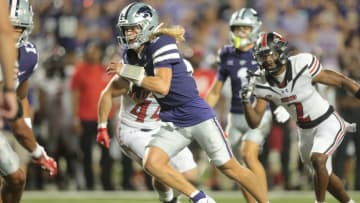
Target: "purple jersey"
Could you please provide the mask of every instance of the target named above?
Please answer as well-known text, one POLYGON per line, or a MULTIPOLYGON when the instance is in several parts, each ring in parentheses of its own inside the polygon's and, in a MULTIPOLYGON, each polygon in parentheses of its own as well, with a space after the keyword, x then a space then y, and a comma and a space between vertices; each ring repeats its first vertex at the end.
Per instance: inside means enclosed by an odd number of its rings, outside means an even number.
POLYGON ((18 48, 18 68, 17 83, 17 87, 23 82, 29 78, 37 67, 38 59, 38 53, 36 48, 34 44, 30 42, 25 42, 22 46, 18 48))
POLYGON ((140 55, 140 60, 132 50, 128 50, 124 52, 124 62, 134 65, 144 66, 147 76, 154 76, 154 69, 162 67, 162 68, 167 67, 172 69, 172 77, 170 89, 168 95, 165 96, 154 94, 161 108, 160 115, 161 120, 167 122, 173 122, 176 126, 183 127, 188 127, 209 119, 215 117, 215 114, 211 108, 199 95, 195 81, 192 76, 178 50, 175 39, 173 37, 166 35, 161 35, 150 42, 146 43, 143 50, 140 55))
POLYGON ((235 113, 239 114, 244 112, 243 111, 240 95, 241 86, 247 83, 247 70, 254 72, 257 70, 257 64, 253 56, 253 50, 245 51, 245 52, 235 49, 235 47, 231 45, 226 45, 219 51, 218 58, 218 65, 217 80, 224 82, 230 77, 231 83, 231 88, 232 94, 230 110, 231 113, 235 113))

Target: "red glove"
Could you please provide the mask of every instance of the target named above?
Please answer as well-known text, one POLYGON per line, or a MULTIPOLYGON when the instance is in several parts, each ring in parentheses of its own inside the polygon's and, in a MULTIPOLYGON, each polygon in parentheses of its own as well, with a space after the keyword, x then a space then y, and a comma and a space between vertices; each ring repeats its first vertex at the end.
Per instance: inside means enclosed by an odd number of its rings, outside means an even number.
POLYGON ((53 158, 48 156, 46 152, 42 146, 38 145, 36 150, 32 153, 33 155, 33 162, 38 165, 43 169, 47 171, 48 171, 50 176, 56 176, 58 172, 57 164, 53 158), (35 154, 40 154, 40 156, 39 156, 35 154))
POLYGON ((104 145, 108 150, 110 146, 110 138, 108 134, 107 128, 98 128, 98 132, 96 140, 99 144, 104 145))

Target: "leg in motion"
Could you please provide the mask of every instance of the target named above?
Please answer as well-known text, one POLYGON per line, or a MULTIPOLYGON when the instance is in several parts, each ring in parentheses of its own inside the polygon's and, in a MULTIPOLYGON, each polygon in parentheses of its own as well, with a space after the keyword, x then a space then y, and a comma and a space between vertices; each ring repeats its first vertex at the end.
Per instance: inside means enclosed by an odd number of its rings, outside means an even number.
POLYGON ((148 147, 143 161, 143 165, 146 171, 147 171, 157 179, 174 189, 178 190, 188 196, 190 196, 196 189, 190 182, 186 180, 184 176, 179 172, 169 165, 169 157, 164 151, 157 147, 148 147))
POLYGON ((324 154, 320 153, 313 153, 311 156, 311 162, 314 170, 313 179, 314 187, 315 191, 316 199, 319 202, 324 202, 325 200, 326 191, 328 186, 329 180, 329 175, 326 166, 326 162, 328 158, 328 156, 324 154))
MULTIPOLYGON (((259 154, 259 146, 257 143, 249 141, 244 141, 241 146, 241 155, 246 165, 255 175, 258 179, 258 184, 262 186, 263 191, 267 191, 266 175, 265 170, 263 166, 258 158, 259 154)), ((245 190, 243 190, 244 195, 248 203, 255 203, 255 199, 245 190)))
POLYGON ((1 193, 3 203, 16 203, 20 202, 21 197, 24 190, 25 184, 25 180, 26 178, 24 172, 20 169, 17 170, 17 171, 7 176, 4 176, 3 187, 1 193))
POLYGON ((230 178, 234 180, 238 183, 245 189, 260 203, 267 203, 268 201, 267 195, 265 191, 264 191, 262 187, 257 187, 259 182, 257 177, 248 169, 240 165, 238 161, 233 157, 231 159, 223 165, 218 168, 226 175, 230 178))

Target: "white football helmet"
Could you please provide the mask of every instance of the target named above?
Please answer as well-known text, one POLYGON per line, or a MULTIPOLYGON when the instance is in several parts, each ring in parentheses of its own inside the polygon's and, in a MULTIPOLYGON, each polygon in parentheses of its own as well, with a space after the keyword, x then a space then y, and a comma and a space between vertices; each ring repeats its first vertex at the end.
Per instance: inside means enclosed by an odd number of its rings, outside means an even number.
POLYGON ((150 35, 156 31, 159 26, 159 18, 157 12, 154 8, 147 4, 138 2, 130 4, 123 9, 120 13, 117 25, 119 32, 118 40, 121 46, 125 48, 132 49, 137 49, 141 45, 148 41, 150 35), (124 28, 129 26, 138 26, 141 30, 137 35, 135 42, 129 43, 129 42, 125 34, 125 30, 124 28))
POLYGON ((259 35, 262 23, 259 17, 258 18, 258 14, 254 9, 250 8, 243 8, 239 10, 234 12, 231 17, 229 21, 230 31, 231 42, 234 44, 235 48, 241 48, 254 42, 255 42, 259 35), (250 26, 252 29, 248 36, 246 38, 242 38, 234 34, 234 28, 237 26, 250 26))
POLYGON ((33 27, 33 13, 32 8, 29 2, 29 0, 9 0, 9 5, 10 21, 14 27, 18 27, 23 29, 23 31, 17 42, 16 46, 19 47, 28 40, 28 36, 29 36, 33 27))

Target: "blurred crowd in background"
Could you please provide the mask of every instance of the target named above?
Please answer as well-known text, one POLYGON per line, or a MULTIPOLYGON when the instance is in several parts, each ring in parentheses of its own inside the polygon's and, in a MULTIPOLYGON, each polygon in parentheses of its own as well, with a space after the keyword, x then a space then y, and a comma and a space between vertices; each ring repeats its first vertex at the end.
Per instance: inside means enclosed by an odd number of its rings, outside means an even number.
MULTIPOLYGON (((58 160, 60 173, 55 179, 51 179, 31 164, 24 158, 23 163, 28 169, 27 190, 39 190, 53 188, 61 190, 150 190, 151 186, 148 178, 141 168, 122 155, 115 139, 109 151, 102 149, 95 141, 96 130, 86 139, 80 137, 79 119, 87 121, 73 113, 72 88, 91 88, 88 83, 96 83, 107 76, 103 75, 87 78, 88 82, 74 82, 73 75, 77 68, 87 63, 94 64, 105 68, 114 56, 119 54, 116 25, 119 13, 131 1, 123 0, 30 0, 34 13, 34 25, 30 40, 35 43, 40 53, 39 66, 31 80, 31 92, 29 96, 34 114, 33 123, 37 138, 50 154, 58 160)), ((190 60, 195 70, 194 74, 201 96, 205 95, 216 76, 216 56, 218 49, 229 42, 229 34, 228 19, 233 12, 244 7, 252 7, 260 13, 264 30, 279 32, 289 40, 292 52, 310 52, 319 57, 324 67, 339 71, 360 82, 360 2, 356 0, 253 0, 149 0, 144 1, 157 9, 165 26, 180 25, 186 29, 186 41, 179 45, 185 57, 190 60)), ((261 158, 268 174, 269 189, 303 190, 311 188, 307 172, 300 163, 297 153, 295 123, 290 121, 285 124, 274 123, 273 128, 263 148, 261 158)), ((348 189, 360 190, 360 132, 347 135, 334 158, 335 164, 335 172, 342 178, 348 189)), ((360 122, 360 102, 343 90, 318 86, 323 94, 345 119, 351 122, 360 122)), ((201 183, 203 188, 218 190, 230 190, 237 187, 226 181, 215 182, 207 176, 208 166, 207 159, 194 145, 193 149, 203 174, 201 183)), ((224 88, 222 99, 215 108, 219 119, 225 127, 231 88, 224 88)), ((115 111, 111 119, 116 131, 117 115, 115 111)))

